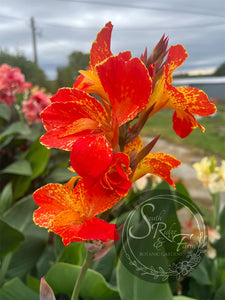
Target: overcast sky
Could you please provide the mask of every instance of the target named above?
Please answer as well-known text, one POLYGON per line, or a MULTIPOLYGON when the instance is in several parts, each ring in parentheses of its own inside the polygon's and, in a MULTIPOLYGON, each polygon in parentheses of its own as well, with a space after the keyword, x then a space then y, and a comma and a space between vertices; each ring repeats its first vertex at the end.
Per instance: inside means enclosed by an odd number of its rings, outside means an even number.
POLYGON ((76 50, 88 53, 97 33, 108 21, 112 21, 114 26, 112 38, 112 52, 116 54, 125 50, 131 50, 133 56, 139 56, 147 45, 150 52, 164 33, 169 36, 169 44, 172 45, 180 43, 184 45, 189 55, 188 61, 179 70, 186 70, 216 68, 225 61, 225 0, 127 0, 85 0, 81 1, 71 0, 0 0, 0 48, 14 54, 18 50, 22 51, 27 58, 33 60, 33 53, 31 33, 30 18, 34 17, 37 33, 37 49, 39 66, 44 70, 49 78, 53 80, 56 75, 56 68, 67 64, 67 55, 76 50))

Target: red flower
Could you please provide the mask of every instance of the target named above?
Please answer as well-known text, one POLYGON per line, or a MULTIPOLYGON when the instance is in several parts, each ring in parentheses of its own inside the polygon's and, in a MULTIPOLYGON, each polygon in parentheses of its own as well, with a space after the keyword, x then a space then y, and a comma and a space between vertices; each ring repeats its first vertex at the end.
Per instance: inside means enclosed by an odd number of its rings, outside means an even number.
MULTIPOLYGON (((70 151, 75 140, 82 136, 99 132, 103 132, 115 150, 118 146, 119 126, 135 118, 140 111, 147 105, 151 90, 151 81, 147 70, 142 62, 137 58, 133 58, 126 60, 120 55, 110 57, 102 63, 96 66, 96 70, 102 91, 99 95, 101 99, 102 104, 85 92, 77 89, 60 89, 57 94, 52 97, 52 104, 45 109, 41 114, 47 133, 41 138, 41 142, 48 147, 55 147, 70 151)), ((96 94, 100 91, 96 90, 91 91, 96 94)))
MULTIPOLYGON (((173 180, 171 178, 171 173, 172 169, 178 167, 181 163, 180 161, 176 159, 171 155, 160 152, 156 152, 158 153, 148 153, 144 158, 137 162, 136 166, 133 170, 132 176, 130 176, 132 182, 134 182, 143 176, 149 173, 159 176, 172 186, 175 187, 173 180)), ((143 144, 140 136, 137 137, 137 138, 127 145, 126 146, 124 152, 129 155, 130 154, 136 152, 136 157, 138 157, 138 153, 140 153, 143 148, 143 144)))
POLYGON ((202 91, 195 88, 187 87, 180 87, 176 88, 172 86, 172 72, 182 65, 187 57, 187 53, 182 45, 177 45, 170 47, 167 59, 164 66, 164 71, 160 78, 155 86, 154 90, 149 100, 149 103, 145 110, 154 105, 154 107, 149 116, 150 117, 157 112, 162 109, 167 108, 171 108, 175 110, 173 117, 173 127, 177 135, 183 138, 187 136, 191 133, 194 128, 200 127, 203 132, 205 130, 195 119, 194 115, 201 116, 207 116, 215 113, 216 109, 215 105, 209 102, 207 95, 202 91))
POLYGON ((103 241, 107 241, 107 239, 115 240, 119 238, 115 224, 110 224, 105 221, 95 217, 113 206, 120 198, 118 194, 109 189, 103 189, 102 186, 97 183, 90 188, 85 182, 85 180, 81 179, 76 183, 77 177, 73 177, 69 182, 64 185, 58 184, 48 184, 37 190, 34 194, 34 199, 37 205, 41 207, 34 212, 34 222, 39 226, 48 228, 60 236, 66 247, 70 242, 77 241, 84 241, 94 239, 94 240, 98 239, 103 241))
POLYGON ((131 182, 128 178, 128 176, 131 172, 129 168, 129 158, 126 154, 122 153, 114 153, 112 148, 102 133, 97 135, 87 136, 79 138, 74 144, 71 154, 70 160, 72 168, 76 171, 78 175, 82 176, 87 183, 88 181, 90 186, 95 182, 99 181, 103 189, 108 189, 114 191, 121 196, 125 196, 128 192, 131 186, 131 182))

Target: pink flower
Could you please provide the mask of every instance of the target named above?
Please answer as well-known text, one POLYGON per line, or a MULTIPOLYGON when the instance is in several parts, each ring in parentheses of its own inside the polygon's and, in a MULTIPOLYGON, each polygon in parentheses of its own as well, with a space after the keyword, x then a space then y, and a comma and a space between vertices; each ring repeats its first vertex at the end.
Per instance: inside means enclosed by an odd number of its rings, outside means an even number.
POLYGON ((50 100, 47 95, 42 92, 43 91, 39 91, 32 95, 28 101, 23 101, 22 106, 22 111, 24 115, 25 119, 27 119, 30 124, 34 123, 38 123, 41 122, 40 114, 44 108, 48 106, 50 104, 50 100))
POLYGON ((31 88, 32 84, 28 82, 25 81, 25 77, 24 76, 21 72, 19 68, 14 68, 6 64, 4 64, 0 66, 0 102, 3 102, 10 106, 12 101, 16 102, 16 98, 15 95, 19 93, 23 93, 27 90, 25 89, 31 88))

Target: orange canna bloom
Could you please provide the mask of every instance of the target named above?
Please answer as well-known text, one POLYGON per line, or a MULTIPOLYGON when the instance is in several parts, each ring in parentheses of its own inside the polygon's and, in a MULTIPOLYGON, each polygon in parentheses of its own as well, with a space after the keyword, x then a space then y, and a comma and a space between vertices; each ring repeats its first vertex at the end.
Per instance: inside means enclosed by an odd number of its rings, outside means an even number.
POLYGON ((64 185, 58 184, 48 184, 35 191, 33 196, 36 203, 39 207, 34 213, 33 219, 36 224, 42 227, 45 227, 59 235, 62 239, 65 246, 74 241, 84 241, 94 239, 98 239, 106 242, 108 239, 115 240, 119 238, 115 224, 110 224, 105 221, 95 217, 105 211, 112 207, 115 203, 119 201, 120 197, 117 193, 109 189, 104 189, 98 182, 90 187, 83 179, 78 180, 78 177, 73 177, 69 182, 64 185))
POLYGON ((147 105, 151 90, 151 80, 147 70, 142 62, 137 58, 132 58, 128 60, 124 60, 120 55, 110 57, 102 63, 96 66, 100 82, 104 88, 104 99, 108 99, 107 107, 85 92, 74 88, 60 89, 51 99, 52 103, 41 113, 43 124, 47 132, 41 139, 41 143, 50 148, 54 147, 66 150, 71 151, 72 146, 76 139, 82 136, 99 132, 103 132, 115 149, 118 147, 119 127, 129 121, 135 118, 140 111, 147 105))
POLYGON ((131 172, 129 165, 130 161, 128 155, 121 153, 114 153, 112 148, 104 136, 104 134, 97 134, 99 135, 86 136, 79 139, 74 143, 70 158, 71 165, 74 170, 87 181, 90 185, 95 182, 99 181, 104 189, 114 190, 117 194, 121 196, 125 196, 128 192, 131 186, 131 182, 128 178, 128 176, 131 172))
POLYGON ((172 72, 182 65, 188 56, 186 51, 182 45, 176 45, 169 48, 167 59, 164 65, 164 69, 163 73, 160 78, 156 84, 153 92, 149 100, 149 103, 145 109, 145 111, 150 107, 154 105, 154 107, 149 116, 150 117, 156 113, 160 110, 166 108, 171 108, 175 110, 173 117, 173 128, 178 136, 182 138, 186 137, 191 133, 194 128, 199 127, 204 132, 204 128, 196 120, 194 115, 201 116, 207 116, 215 113, 216 109, 215 105, 210 102, 206 94, 202 91, 195 88, 187 87, 180 87, 176 88, 172 86, 172 72))
MULTIPOLYGON (((149 173, 156 175, 160 177, 172 186, 175 187, 173 180, 171 178, 171 172, 174 168, 178 167, 181 163, 180 161, 176 159, 171 155, 160 152, 154 153, 150 152, 143 158, 139 161, 136 161, 135 166, 133 169, 132 175, 130 177, 131 181, 134 182, 143 176, 149 173)), ((137 160, 139 155, 138 155, 143 149, 143 145, 140 135, 132 141, 132 142, 125 146, 124 152, 128 155, 135 152, 137 160)))

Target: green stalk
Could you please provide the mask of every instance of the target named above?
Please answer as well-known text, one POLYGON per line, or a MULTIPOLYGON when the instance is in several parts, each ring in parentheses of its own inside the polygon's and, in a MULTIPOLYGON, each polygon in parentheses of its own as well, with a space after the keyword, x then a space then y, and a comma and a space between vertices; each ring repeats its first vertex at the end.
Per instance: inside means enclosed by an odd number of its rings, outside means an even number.
POLYGON ((93 259, 94 255, 95 254, 87 251, 87 254, 83 265, 79 274, 75 285, 74 288, 72 295, 71 300, 78 300, 80 289, 84 278, 89 266, 93 259))
POLYGON ((212 194, 213 202, 213 228, 216 229, 216 228, 219 224, 219 217, 220 201, 220 193, 214 193, 216 194, 212 194))

